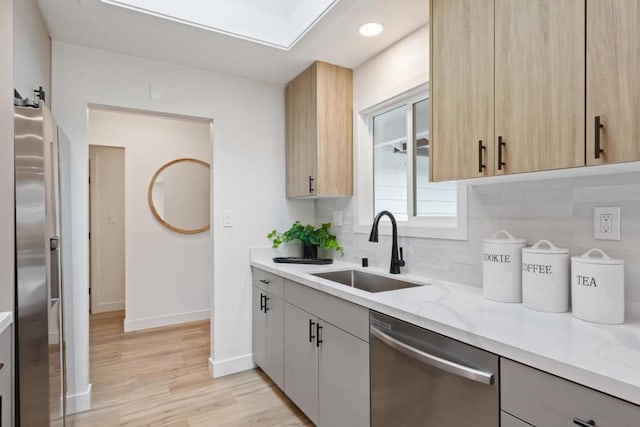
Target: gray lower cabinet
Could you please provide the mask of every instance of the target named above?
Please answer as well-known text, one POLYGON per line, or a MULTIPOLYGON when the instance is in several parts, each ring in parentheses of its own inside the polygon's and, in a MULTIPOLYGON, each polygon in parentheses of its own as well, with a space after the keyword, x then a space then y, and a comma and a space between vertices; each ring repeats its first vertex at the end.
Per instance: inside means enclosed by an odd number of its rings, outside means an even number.
POLYGON ((11 366, 12 350, 11 327, 7 327, 0 335, 0 427, 12 427, 12 411, 13 407, 12 390, 12 377, 11 366))
POLYGON ((322 427, 345 426, 356 427, 370 425, 368 318, 369 313, 367 309, 297 283, 285 280, 285 392, 298 407, 317 425, 322 427))
MULTIPOLYGON (((502 358, 501 363, 501 409, 506 412, 535 427, 577 426, 617 427, 637 427, 640 423, 640 407, 630 403, 524 365, 502 358)), ((505 424, 519 426, 522 424, 505 424)))
POLYGON ((253 355, 255 363, 264 370, 266 366, 266 321, 263 309, 263 302, 264 294, 261 289, 254 285, 253 290, 252 307, 253 305, 252 316, 252 326, 253 330, 252 335, 253 355))
POLYGON ((253 347, 254 361, 274 382, 279 388, 283 389, 284 385, 284 358, 283 354, 284 350, 283 340, 284 310, 284 303, 281 298, 254 285, 253 290, 253 310, 252 314, 253 334, 253 347))
POLYGON ((316 340, 318 318, 286 302, 285 303, 284 341, 285 345, 284 373, 285 381, 284 391, 287 395, 307 416, 314 424, 318 425, 319 414, 318 405, 318 355, 316 340))
POLYGON ((319 359, 319 421, 322 426, 370 426, 369 371, 369 344, 351 335, 332 325, 321 320, 319 359))

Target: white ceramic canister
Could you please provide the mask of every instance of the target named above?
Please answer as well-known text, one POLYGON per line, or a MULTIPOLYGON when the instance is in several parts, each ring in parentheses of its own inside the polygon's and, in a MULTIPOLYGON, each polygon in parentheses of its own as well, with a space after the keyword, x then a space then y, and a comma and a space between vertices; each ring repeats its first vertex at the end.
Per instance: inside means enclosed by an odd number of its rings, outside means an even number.
POLYGON ((620 324, 624 322, 624 261, 620 259, 612 259, 599 249, 592 249, 581 256, 575 256, 571 258, 571 275, 572 309, 574 317, 593 322, 608 324, 620 324), (599 257, 591 257, 595 253, 599 254, 599 257))
POLYGON ((501 302, 517 303, 522 301, 521 269, 522 249, 526 244, 526 239, 522 239, 516 238, 506 231, 502 230, 497 232, 490 238, 483 240, 483 282, 483 293, 484 297, 490 300, 501 302))
POLYGON ((528 308, 539 311, 560 313, 569 311, 570 280, 569 265, 569 250, 557 247, 547 240, 540 240, 534 246, 522 249, 522 289, 523 305, 528 308))

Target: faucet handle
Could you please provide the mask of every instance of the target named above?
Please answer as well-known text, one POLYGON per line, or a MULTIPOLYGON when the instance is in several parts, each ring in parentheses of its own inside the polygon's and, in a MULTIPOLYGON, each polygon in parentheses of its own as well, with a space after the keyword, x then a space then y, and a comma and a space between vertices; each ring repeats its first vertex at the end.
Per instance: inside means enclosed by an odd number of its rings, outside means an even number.
POLYGON ((398 261, 398 265, 401 266, 405 266, 405 262, 403 258, 403 248, 401 247, 399 248, 400 254, 400 259, 398 261))

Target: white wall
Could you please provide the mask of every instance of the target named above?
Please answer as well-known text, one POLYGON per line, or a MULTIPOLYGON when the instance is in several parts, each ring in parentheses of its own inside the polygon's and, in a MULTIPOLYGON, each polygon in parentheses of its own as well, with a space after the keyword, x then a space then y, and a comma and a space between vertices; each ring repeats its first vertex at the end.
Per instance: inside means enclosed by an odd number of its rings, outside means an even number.
POLYGON ((265 235, 270 230, 287 228, 295 219, 314 223, 313 201, 285 201, 284 87, 229 76, 60 43, 53 41, 53 85, 58 96, 53 99, 53 113, 73 143, 72 162, 74 221, 74 272, 76 321, 70 348, 76 357, 74 382, 69 385, 70 394, 87 392, 89 383, 88 354, 88 299, 87 295, 88 271, 87 234, 88 230, 87 147, 87 109, 89 103, 210 118, 214 119, 212 229, 214 244, 214 274, 212 298, 212 356, 214 376, 251 367, 251 288, 248 247, 268 244, 265 235), (234 228, 222 228, 222 213, 225 209, 233 211, 234 228), (150 100, 149 84, 154 84, 161 93, 161 100, 150 100))
POLYGON ((15 267, 14 248, 14 113, 12 103, 7 101, 13 97, 13 0, 0 0, 0 99, 4 100, 0 105, 0 235, 6 237, 0 240, 0 311, 13 311, 14 303, 14 271, 15 267))
MULTIPOLYGON (((125 305, 126 309, 125 331, 157 327, 181 322, 210 318, 210 286, 212 279, 212 235, 210 231, 192 235, 180 234, 166 228, 153 216, 147 200, 148 188, 156 171, 172 160, 188 157, 210 162, 212 157, 211 124, 209 120, 199 120, 96 108, 91 108, 89 112, 88 131, 88 142, 92 145, 124 147, 125 205, 125 305)), ((183 193, 189 192, 190 188, 182 188, 183 193)), ((190 209, 187 205, 181 209, 190 209)))
POLYGON ((354 113, 382 102, 427 82, 429 70, 429 34, 428 27, 424 26, 370 60, 361 65, 354 70, 354 113))
POLYGON ((50 100, 52 95, 51 86, 51 44, 48 31, 37 4, 36 0, 13 0, 14 8, 14 69, 14 86, 24 98, 34 98, 33 90, 41 86, 45 89, 47 98, 47 105, 51 105, 50 100))

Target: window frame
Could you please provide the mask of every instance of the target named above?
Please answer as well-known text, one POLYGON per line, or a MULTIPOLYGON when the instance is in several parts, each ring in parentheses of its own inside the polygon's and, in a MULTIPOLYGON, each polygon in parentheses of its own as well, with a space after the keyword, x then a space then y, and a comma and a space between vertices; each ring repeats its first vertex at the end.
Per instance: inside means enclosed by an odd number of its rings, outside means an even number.
MULTIPOLYGON (((407 169, 407 209, 409 221, 398 221, 398 232, 399 236, 426 238, 460 240, 467 240, 468 236, 467 201, 467 187, 463 184, 457 184, 457 216, 425 217, 414 216, 415 191, 414 186, 415 163, 414 156, 414 128, 413 112, 415 103, 425 99, 430 99, 429 86, 425 83, 392 97, 385 101, 361 108, 354 112, 356 127, 355 153, 356 189, 354 224, 354 232, 363 234, 369 233, 372 225, 374 214, 374 160, 373 117, 407 104, 407 158, 411 163, 411 170, 407 169)), ((380 224, 380 234, 391 235, 390 223, 386 221, 380 224)))

